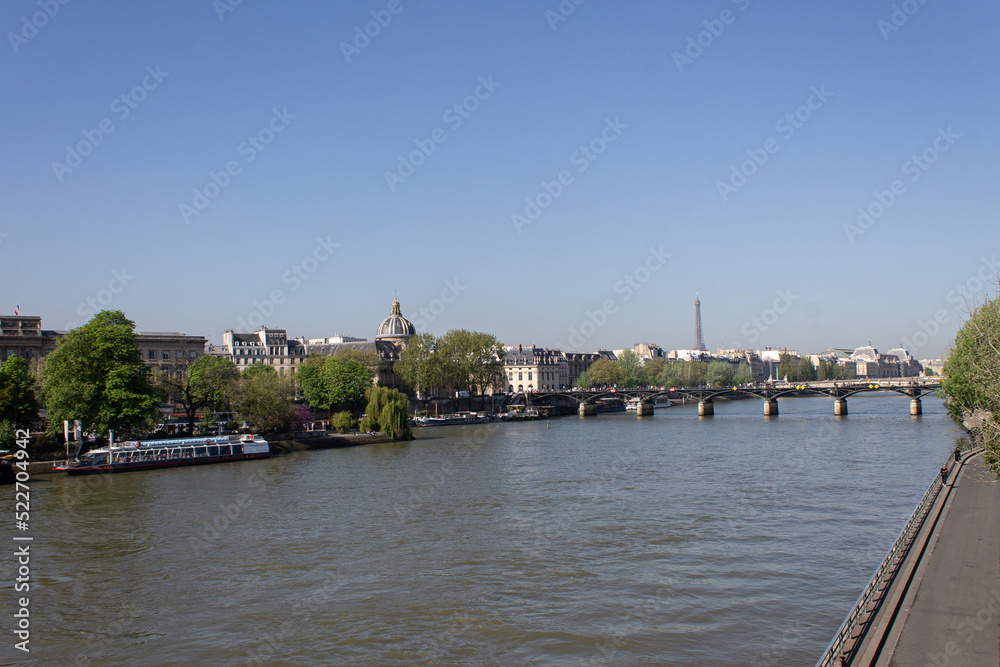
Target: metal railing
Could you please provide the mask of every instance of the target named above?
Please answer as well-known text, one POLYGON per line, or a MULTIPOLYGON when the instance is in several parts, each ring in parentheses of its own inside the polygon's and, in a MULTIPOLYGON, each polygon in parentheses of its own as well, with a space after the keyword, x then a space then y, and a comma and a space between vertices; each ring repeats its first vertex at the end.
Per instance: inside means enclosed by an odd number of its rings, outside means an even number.
MULTIPOLYGON (((883 592, 881 585, 898 557, 902 558, 906 553, 916 533, 921 527, 929 508, 943 487, 942 477, 937 475, 928 488, 894 543, 875 572, 867 586, 857 600, 852 610, 841 625, 838 631, 815 667, 826 667, 837 664, 835 661, 870 603, 883 592)), ((951 461, 950 455, 944 466, 951 461)), ((894 570, 889 578, 895 574, 894 570)))

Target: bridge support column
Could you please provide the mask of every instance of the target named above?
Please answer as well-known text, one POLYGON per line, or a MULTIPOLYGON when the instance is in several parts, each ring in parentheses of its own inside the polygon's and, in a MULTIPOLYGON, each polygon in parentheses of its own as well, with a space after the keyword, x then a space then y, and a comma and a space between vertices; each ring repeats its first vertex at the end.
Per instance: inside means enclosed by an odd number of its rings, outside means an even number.
POLYGON ((835 416, 844 416, 848 415, 848 407, 847 402, 845 398, 835 398, 834 412, 835 416))
POLYGON ((777 399, 771 398, 765 399, 764 408, 764 416, 778 416, 779 412, 778 407, 778 403, 777 399))
POLYGON ((910 402, 910 412, 911 416, 920 416, 922 413, 922 406, 920 398, 912 398, 910 402))
POLYGON ((579 417, 592 416, 597 414, 597 405, 594 403, 580 403, 578 410, 579 417))
POLYGON ((654 406, 653 402, 649 401, 640 401, 637 406, 637 416, 650 416, 654 414, 654 406))
POLYGON ((698 404, 698 416, 701 417, 714 416, 714 403, 710 400, 700 400, 698 404))

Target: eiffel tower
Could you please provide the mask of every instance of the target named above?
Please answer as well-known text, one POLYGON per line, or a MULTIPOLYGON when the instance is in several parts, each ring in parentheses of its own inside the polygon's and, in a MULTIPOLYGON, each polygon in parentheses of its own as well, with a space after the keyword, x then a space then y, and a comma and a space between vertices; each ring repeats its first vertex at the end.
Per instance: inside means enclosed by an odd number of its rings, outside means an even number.
POLYGON ((700 351, 707 351, 704 343, 700 309, 700 300, 697 292, 696 294, 695 307, 695 342, 693 350, 700 351))

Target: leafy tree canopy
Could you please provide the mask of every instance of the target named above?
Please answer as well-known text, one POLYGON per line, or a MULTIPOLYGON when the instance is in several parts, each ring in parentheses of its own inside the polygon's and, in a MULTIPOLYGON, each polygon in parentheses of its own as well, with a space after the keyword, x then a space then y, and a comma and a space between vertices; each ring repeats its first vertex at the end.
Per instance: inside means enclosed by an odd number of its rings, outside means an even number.
POLYGON ((503 366, 504 348, 492 334, 458 329, 449 331, 438 339, 425 332, 413 337, 395 365, 395 371, 405 383, 415 391, 425 394, 437 392, 468 391, 472 394, 480 394, 505 386, 503 379, 503 366))
MULTIPOLYGON (((185 413, 189 432, 193 432, 197 417, 197 412, 204 410, 219 411, 228 405, 228 400, 241 375, 238 369, 229 359, 212 355, 204 355, 183 367, 179 372, 171 373, 161 371, 155 374, 155 382, 168 401, 172 402, 185 413)), ((255 364, 246 370, 252 374, 266 371, 256 370, 264 364, 255 364)), ((206 418, 212 417, 206 413, 206 418)))
POLYGON ((645 362, 642 367, 644 377, 643 382, 650 385, 662 384, 661 379, 664 371, 670 362, 663 358, 653 358, 645 362))
POLYGON ((371 366, 354 355, 344 354, 328 357, 310 357, 300 368, 297 375, 305 401, 311 406, 326 408, 332 411, 337 409, 358 411, 365 405, 365 392, 372 384, 376 371, 371 366))
POLYGON ((725 361, 717 360, 709 363, 706 369, 704 379, 707 384, 714 387, 729 387, 733 385, 734 381, 734 373, 732 365, 725 361))
POLYGON ((0 365, 0 421, 7 421, 20 427, 27 427, 34 423, 38 417, 39 406, 33 388, 33 381, 28 371, 28 364, 26 360, 17 356, 11 356, 0 365))
POLYGON ((59 430, 63 420, 81 419, 85 429, 103 433, 110 429, 125 432, 135 432, 148 428, 157 413, 157 393, 151 382, 149 370, 143 361, 136 340, 134 325, 121 311, 101 311, 86 324, 71 331, 58 341, 56 349, 47 357, 43 372, 43 399, 49 418, 49 429, 54 432, 59 430))
POLYGON ((11 355, 0 367, 0 447, 8 449, 14 447, 16 429, 29 427, 37 421, 39 408, 33 388, 33 381, 28 371, 28 364, 23 358, 11 355))
POLYGON ((596 386, 621 386, 625 380, 625 373, 620 365, 605 358, 601 358, 596 360, 588 369, 589 379, 596 386))
POLYGON ((637 387, 644 379, 641 363, 639 358, 633 350, 625 350, 618 356, 617 363, 621 371, 622 379, 621 386, 629 388, 637 387))
POLYGON ((752 383, 754 380, 752 370, 748 362, 743 361, 739 363, 733 379, 733 383, 739 385, 752 383))
POLYGON ((397 390, 384 387, 373 386, 368 388, 367 397, 366 417, 361 426, 363 430, 380 431, 393 440, 409 440, 413 438, 409 425, 409 417, 406 396, 397 390))
POLYGON ((232 388, 229 399, 233 409, 238 418, 246 422, 254 431, 261 432, 273 431, 290 422, 293 415, 294 407, 290 399, 291 383, 287 378, 282 377, 269 365, 259 364, 262 368, 254 371, 256 364, 245 370, 232 388))
POLYGON ((994 471, 1000 475, 1000 296, 988 301, 974 311, 959 331, 945 365, 942 382, 942 393, 946 396, 949 414, 957 423, 970 430, 974 438, 986 448, 985 459, 994 471))

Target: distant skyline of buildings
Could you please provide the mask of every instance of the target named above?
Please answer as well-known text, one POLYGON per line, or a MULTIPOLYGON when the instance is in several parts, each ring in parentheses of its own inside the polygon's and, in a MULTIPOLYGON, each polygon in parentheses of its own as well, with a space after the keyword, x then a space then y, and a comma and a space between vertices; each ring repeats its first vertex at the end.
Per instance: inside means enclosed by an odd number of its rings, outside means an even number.
MULTIPOLYGON (((755 380, 778 380, 774 373, 782 354, 809 359, 815 368, 822 360, 831 365, 843 367, 852 375, 873 378, 918 376, 926 364, 939 373, 943 360, 931 359, 919 362, 902 345, 883 353, 869 343, 853 348, 836 348, 800 355, 798 351, 777 347, 705 350, 703 336, 700 313, 700 295, 695 296, 695 348, 666 350, 656 343, 642 342, 623 348, 579 351, 503 342, 507 351, 503 361, 509 389, 552 390, 572 387, 581 373, 600 357, 615 361, 626 350, 634 352, 642 364, 659 358, 669 362, 725 360, 735 365, 744 362, 749 364, 755 380)), ((290 337, 284 328, 262 327, 253 332, 240 332, 230 329, 223 333, 221 345, 214 345, 204 336, 172 332, 137 332, 140 351, 147 365, 169 373, 178 373, 184 365, 205 353, 228 358, 242 370, 256 362, 273 366, 280 375, 292 377, 310 355, 332 355, 343 349, 372 352, 380 361, 379 380, 387 386, 399 388, 402 384, 393 371, 394 364, 412 336, 419 332, 403 314, 398 298, 391 305, 390 313, 377 327, 374 341, 359 337, 335 335, 320 338, 290 337)), ((41 317, 18 315, 0 316, 0 360, 15 355, 30 359, 43 357, 55 349, 56 341, 66 332, 41 329, 41 317)))
MULTIPOLYGON (((670 351, 676 354, 673 358, 687 359, 691 357, 692 353, 709 352, 705 342, 704 332, 702 323, 700 294, 696 292, 695 302, 694 345, 690 348, 674 348, 670 351)), ((368 339, 334 333, 320 338, 315 337, 299 336, 288 340, 307 342, 311 345, 316 345, 320 340, 329 343, 364 342, 368 339)), ((244 321, 239 329, 229 329, 223 332, 221 346, 226 347, 229 334, 235 334, 239 335, 248 334, 255 336, 263 329, 288 332, 286 327, 273 327, 262 325, 252 332, 249 328, 245 331, 241 330, 249 325, 244 321)), ((208 346, 218 348, 212 341, 212 336, 186 334, 179 332, 166 332, 142 331, 136 330, 140 335, 155 337, 176 337, 203 338, 208 346)), ((41 317, 19 315, 16 311, 14 315, 0 316, 4 318, 20 318, 26 321, 37 321, 37 325, 33 324, 26 328, 31 330, 41 332, 41 317)), ((744 346, 737 349, 786 350, 798 354, 788 347, 771 345, 758 348, 744 346)), ((47 340, 53 340, 66 333, 64 329, 45 330, 47 340)), ((401 317, 401 306, 395 298, 391 316, 401 317)), ((557 347, 563 352, 582 352, 580 348, 569 348, 557 347)), ((717 345, 715 354, 720 354, 729 349, 736 349, 717 345)), ((38 346, 27 346, 23 345, 18 346, 28 349, 36 349, 40 352, 42 348, 38 346)), ((46 353, 54 348, 54 341, 47 344, 46 353)), ((905 342, 899 342, 894 349, 906 348, 905 342)), ((0 346, 0 360, 6 358, 1 344, 0 346)), ((421 323, 426 321, 422 318, 417 318, 421 323)), ((23 310, 18 306, 15 310, 23 310)), ((649 343, 641 343, 645 345, 652 345, 649 343)), ((659 345, 652 344, 659 348, 659 345)), ((598 347, 597 349, 606 349, 598 347)))

